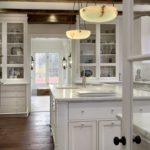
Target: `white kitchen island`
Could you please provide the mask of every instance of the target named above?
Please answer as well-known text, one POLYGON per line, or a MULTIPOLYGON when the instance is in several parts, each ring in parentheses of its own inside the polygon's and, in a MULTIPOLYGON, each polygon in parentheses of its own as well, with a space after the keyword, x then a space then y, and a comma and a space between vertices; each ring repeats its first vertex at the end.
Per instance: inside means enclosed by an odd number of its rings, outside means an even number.
MULTIPOLYGON (((50 86, 51 94, 51 127, 55 145, 55 150, 115 150, 119 150, 119 146, 115 146, 113 143, 113 139, 116 135, 120 137, 120 121, 117 121, 116 114, 121 113, 122 107, 122 94, 120 86, 112 85, 102 85, 98 86, 88 86, 85 88, 80 86, 74 87, 74 86, 69 89, 68 87, 61 88, 57 88, 53 86, 50 86), (94 96, 89 95, 85 97, 79 95, 78 93, 80 90, 80 93, 87 91, 94 91, 109 92, 116 93, 109 96, 98 96, 94 95, 94 96)), ((150 92, 134 90, 134 98, 136 107, 134 107, 135 112, 150 112, 150 92)))

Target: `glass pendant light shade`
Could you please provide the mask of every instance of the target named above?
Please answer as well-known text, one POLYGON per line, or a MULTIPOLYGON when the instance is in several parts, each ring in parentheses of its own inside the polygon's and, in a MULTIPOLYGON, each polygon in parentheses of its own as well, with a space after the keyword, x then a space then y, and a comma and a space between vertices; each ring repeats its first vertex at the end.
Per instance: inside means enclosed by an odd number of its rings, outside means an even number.
POLYGON ((74 30, 70 30, 66 31, 66 36, 71 39, 78 39, 76 40, 80 39, 84 39, 88 38, 91 34, 91 31, 87 30, 83 30, 78 29, 74 30))
POLYGON ((80 9, 80 17, 84 20, 88 22, 93 22, 97 23, 110 21, 116 18, 118 14, 118 13, 117 9, 113 6, 103 5, 94 5, 96 6, 91 6, 85 7, 80 9))

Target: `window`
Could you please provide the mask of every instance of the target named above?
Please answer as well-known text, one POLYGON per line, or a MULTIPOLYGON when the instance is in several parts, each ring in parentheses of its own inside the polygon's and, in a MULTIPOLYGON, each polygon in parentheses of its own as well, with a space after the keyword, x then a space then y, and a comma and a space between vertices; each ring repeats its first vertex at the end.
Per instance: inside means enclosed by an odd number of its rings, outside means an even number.
POLYGON ((57 84, 59 81, 59 53, 35 53, 35 83, 38 84, 48 84, 46 83, 57 84))

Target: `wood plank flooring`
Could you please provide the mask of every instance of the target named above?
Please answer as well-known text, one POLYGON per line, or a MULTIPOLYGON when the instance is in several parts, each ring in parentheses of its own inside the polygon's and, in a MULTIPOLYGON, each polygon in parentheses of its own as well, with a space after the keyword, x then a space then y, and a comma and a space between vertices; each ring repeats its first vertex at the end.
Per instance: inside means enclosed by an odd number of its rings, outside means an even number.
POLYGON ((28 118, 16 117, 1 117, 0 120, 0 150, 54 150, 53 145, 53 141, 50 134, 50 130, 49 123, 50 117, 49 112, 39 112, 37 113, 32 113, 28 118))

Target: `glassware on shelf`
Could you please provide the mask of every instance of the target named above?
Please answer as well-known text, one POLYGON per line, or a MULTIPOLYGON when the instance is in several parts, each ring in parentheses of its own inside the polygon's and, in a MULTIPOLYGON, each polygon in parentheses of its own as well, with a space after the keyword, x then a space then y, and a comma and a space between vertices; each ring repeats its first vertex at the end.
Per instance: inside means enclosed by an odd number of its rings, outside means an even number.
POLYGON ((101 66, 100 70, 101 68, 101 72, 100 77, 115 77, 116 75, 116 67, 114 66, 101 66))
POLYGON ((8 23, 7 26, 7 32, 10 33, 23 33, 23 23, 8 23))
POLYGON ((24 78, 24 71, 23 67, 8 67, 7 70, 7 78, 11 79, 18 78, 24 78))
POLYGON ((89 77, 96 77, 96 67, 94 66, 81 66, 80 69, 80 77, 82 77, 84 72, 85 74, 86 72, 86 76, 89 77))
POLYGON ((2 79, 2 68, 0 66, 0 79, 2 79))

